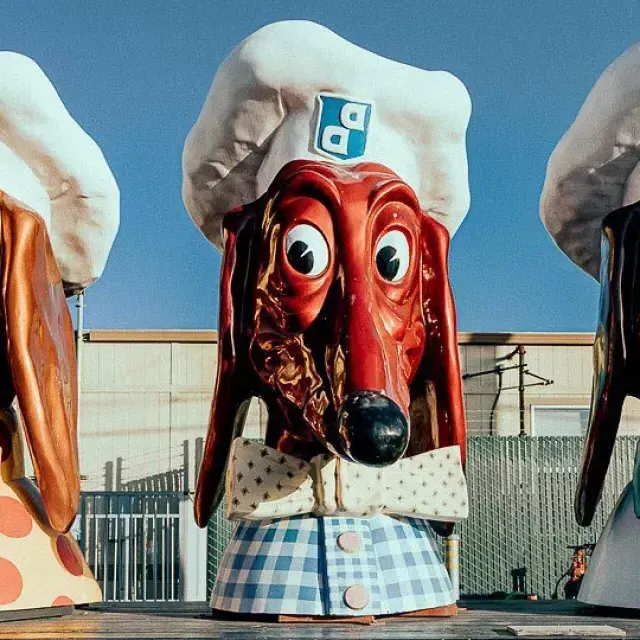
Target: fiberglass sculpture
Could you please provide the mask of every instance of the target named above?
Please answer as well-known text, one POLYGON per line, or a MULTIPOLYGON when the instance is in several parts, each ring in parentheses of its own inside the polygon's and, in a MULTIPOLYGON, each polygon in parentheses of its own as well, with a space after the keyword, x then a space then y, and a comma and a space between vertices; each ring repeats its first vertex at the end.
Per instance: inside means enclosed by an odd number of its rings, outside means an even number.
POLYGON ((465 136, 471 105, 465 86, 449 73, 426 71, 385 59, 351 44, 325 28, 311 22, 285 22, 266 26, 242 42, 220 66, 200 115, 187 140, 183 157, 185 206, 200 229, 224 253, 221 273, 218 374, 195 504, 196 521, 203 527, 226 493, 227 514, 240 522, 222 560, 211 599, 212 608, 236 613, 320 616, 371 616, 414 611, 454 613, 456 597, 438 551, 433 529, 443 532, 467 515, 467 492, 464 474, 465 426, 453 300, 447 273, 449 237, 465 218, 469 203, 465 136), (242 438, 243 421, 251 397, 261 397, 269 411, 264 444, 242 438))
POLYGON ((69 115, 52 84, 35 62, 19 54, 0 51, 0 291, 2 322, 0 373, 0 612, 100 601, 101 592, 69 531, 80 503, 77 434, 77 383, 73 328, 65 296, 83 290, 101 275, 119 223, 119 195, 116 183, 99 148, 69 115), (20 425, 31 453, 38 487, 26 478, 20 425))
MULTIPOLYGON (((594 347, 594 374, 589 422, 575 503, 576 518, 584 527, 590 524, 601 496, 619 425, 624 401, 627 396, 640 397, 640 384, 636 368, 639 361, 640 244, 640 44, 636 44, 613 62, 597 81, 573 123, 551 155, 541 200, 541 218, 558 246, 581 268, 601 283, 600 307, 594 347)), ((640 565, 637 559, 640 539, 640 455, 637 450, 634 477, 624 490, 597 544, 578 596, 585 603, 619 607, 640 608, 640 591, 636 588, 640 565)))

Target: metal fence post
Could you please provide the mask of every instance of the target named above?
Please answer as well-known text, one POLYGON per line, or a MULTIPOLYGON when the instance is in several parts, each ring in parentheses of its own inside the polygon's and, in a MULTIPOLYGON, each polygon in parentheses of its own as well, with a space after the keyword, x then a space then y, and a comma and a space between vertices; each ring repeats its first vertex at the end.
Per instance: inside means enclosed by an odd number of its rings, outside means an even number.
POLYGON ((201 529, 196 525, 193 513, 193 504, 188 494, 181 499, 179 508, 180 520, 179 552, 182 579, 180 585, 180 601, 206 601, 207 557, 207 529, 201 529))
POLYGON ((185 440, 183 452, 184 488, 179 506, 180 520, 179 551, 181 568, 180 601, 201 601, 206 600, 207 574, 207 529, 201 529, 196 525, 193 510, 192 493, 189 484, 190 472, 189 465, 191 456, 189 454, 189 442, 185 440))
POLYGON ((455 598, 458 600, 460 595, 460 569, 459 565, 460 547, 460 536, 456 533, 444 538, 444 547, 445 565, 451 581, 455 598))

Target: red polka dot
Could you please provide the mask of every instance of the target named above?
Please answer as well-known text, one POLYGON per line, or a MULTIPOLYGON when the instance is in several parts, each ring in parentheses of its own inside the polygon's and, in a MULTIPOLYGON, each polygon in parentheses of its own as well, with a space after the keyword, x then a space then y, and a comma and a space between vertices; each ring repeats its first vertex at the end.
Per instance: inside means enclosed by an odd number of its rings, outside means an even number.
POLYGON ((75 604, 73 600, 66 596, 59 596, 52 602, 52 606, 66 606, 73 605, 75 604))
POLYGON ((32 517, 22 503, 17 499, 10 497, 0 497, 0 534, 13 538, 22 538, 27 536, 31 532, 33 525, 32 517))
POLYGON ((68 572, 75 576, 79 576, 83 574, 83 563, 79 551, 72 542, 67 539, 64 535, 59 535, 56 540, 56 548, 59 559, 68 572))
POLYGON ((20 573, 15 565, 8 560, 0 557, 0 605, 5 605, 16 601, 22 592, 23 586, 23 582, 20 573))

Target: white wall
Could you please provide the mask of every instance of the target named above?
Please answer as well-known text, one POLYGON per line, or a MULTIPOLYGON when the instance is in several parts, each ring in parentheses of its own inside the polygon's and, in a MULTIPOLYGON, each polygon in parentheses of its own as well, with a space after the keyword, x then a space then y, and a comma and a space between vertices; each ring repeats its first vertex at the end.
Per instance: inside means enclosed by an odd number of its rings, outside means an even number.
MULTIPOLYGON (((182 464, 183 442, 205 437, 216 367, 216 344, 207 343, 186 344, 172 343, 84 342, 83 347, 83 374, 81 402, 80 447, 81 474, 86 477, 82 485, 85 490, 104 488, 105 465, 121 457, 123 461, 123 479, 127 481, 177 468, 182 464)), ((261 407, 255 401, 250 412, 245 430, 249 437, 260 436, 261 407)))
MULTIPOLYGON (((535 434, 535 425, 532 425, 533 406, 580 407, 589 408, 592 382, 592 345, 525 345, 525 363, 531 372, 553 381, 552 385, 525 387, 525 432, 535 434)), ((499 409, 498 430, 499 435, 517 435, 519 431, 519 401, 517 388, 502 393, 498 405, 499 409)), ((640 434, 640 402, 633 398, 628 398, 625 404, 619 435, 640 434)), ((518 387, 518 372, 515 370, 504 373, 505 387, 518 387)), ((514 347, 507 345, 496 347, 496 357, 505 356, 514 347)), ((525 384, 540 382, 530 376, 525 376, 525 384)), ((560 431, 557 435, 563 435, 560 431)))
MULTIPOLYGON (((128 481, 178 468, 182 465, 183 442, 205 436, 215 374, 217 345, 209 340, 182 342, 179 331, 173 340, 170 333, 154 332, 153 341, 147 341, 151 332, 141 332, 142 339, 109 331, 115 338, 108 341, 90 341, 83 344, 83 369, 80 435, 81 471, 84 490, 105 488, 105 465, 123 459, 123 480, 128 481)), ((572 345, 525 344, 528 369, 536 374, 554 381, 553 385, 530 387, 525 389, 525 428, 530 434, 532 406, 588 406, 591 388, 591 349, 589 336, 577 337, 572 345)), ((490 412, 497 388, 497 375, 491 374, 466 380, 464 386, 469 434, 488 434, 490 427, 490 412)), ((515 344, 479 344, 463 333, 460 348, 462 373, 474 373, 495 368, 498 359, 513 351, 515 344)), ((498 435, 514 435, 519 433, 518 392, 516 388, 501 392, 494 423, 494 432, 498 435)), ((640 401, 628 399, 619 433, 624 434, 640 434, 640 401)), ((264 407, 254 401, 244 435, 259 437, 266 418, 264 407)), ((516 370, 504 373, 504 387, 517 387, 518 375, 516 370)), ((519 362, 516 357, 501 363, 506 366, 519 362)), ((544 341, 545 337, 538 335, 534 341, 544 341)), ((525 382, 538 382, 528 376, 525 382)), ((496 343, 496 335, 490 341, 496 343)))

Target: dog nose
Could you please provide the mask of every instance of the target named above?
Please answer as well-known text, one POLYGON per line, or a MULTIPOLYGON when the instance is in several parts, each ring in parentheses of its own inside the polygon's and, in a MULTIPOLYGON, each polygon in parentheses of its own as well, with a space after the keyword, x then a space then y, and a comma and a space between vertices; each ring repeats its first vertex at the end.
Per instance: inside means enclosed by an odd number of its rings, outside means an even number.
POLYGON ((398 405, 386 396, 372 391, 357 391, 347 396, 338 414, 338 424, 339 440, 338 452, 345 457, 359 463, 370 466, 385 466, 396 462, 404 453, 408 445, 409 427, 407 420, 398 405))

